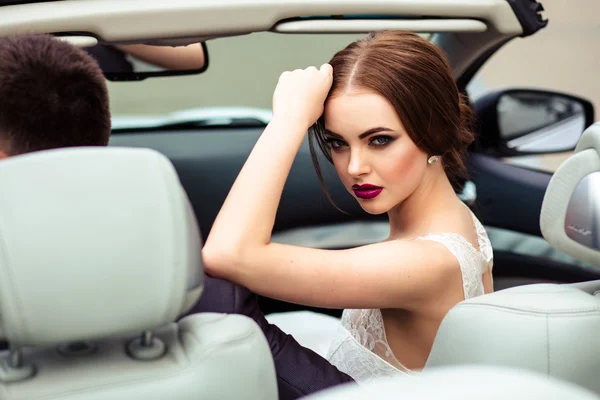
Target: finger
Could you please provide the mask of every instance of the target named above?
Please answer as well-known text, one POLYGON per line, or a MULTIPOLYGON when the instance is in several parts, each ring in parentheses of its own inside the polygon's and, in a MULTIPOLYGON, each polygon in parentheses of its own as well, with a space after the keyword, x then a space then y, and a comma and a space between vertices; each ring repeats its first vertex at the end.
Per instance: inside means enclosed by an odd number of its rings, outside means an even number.
POLYGON ((310 66, 306 68, 306 71, 317 71, 317 68, 314 66, 310 66))
POLYGON ((332 75, 333 73, 333 68, 330 64, 326 63, 327 64, 323 64, 320 68, 320 71, 327 74, 332 75))

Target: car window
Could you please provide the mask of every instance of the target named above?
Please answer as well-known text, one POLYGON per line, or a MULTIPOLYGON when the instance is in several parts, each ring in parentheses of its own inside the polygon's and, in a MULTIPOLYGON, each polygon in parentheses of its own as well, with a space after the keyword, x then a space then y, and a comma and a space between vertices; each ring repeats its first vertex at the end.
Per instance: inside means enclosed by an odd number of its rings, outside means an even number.
MULTIPOLYGON (((557 0, 548 0, 544 2, 545 8, 544 15, 549 21, 548 26, 525 40, 517 38, 505 45, 484 64, 468 87, 468 93, 475 99, 487 91, 509 87, 536 88, 563 92, 586 98, 597 108, 600 104, 600 80, 596 79, 600 61, 595 55, 593 49, 597 48, 600 38, 600 26, 597 22, 596 12, 600 12, 600 4, 595 0, 580 0, 575 8, 574 3, 557 0)), ((536 156, 522 156, 507 158, 503 161, 516 165, 549 172, 553 172, 571 153, 567 152, 536 156)))

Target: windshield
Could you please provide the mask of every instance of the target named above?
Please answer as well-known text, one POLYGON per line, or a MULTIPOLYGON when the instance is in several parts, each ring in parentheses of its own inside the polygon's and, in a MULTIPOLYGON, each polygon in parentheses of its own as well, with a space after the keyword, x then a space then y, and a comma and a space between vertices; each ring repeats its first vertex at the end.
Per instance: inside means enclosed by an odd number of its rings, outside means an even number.
POLYGON ((273 90, 282 71, 306 67, 312 65, 319 66, 329 60, 335 52, 343 48, 352 41, 364 36, 363 34, 321 34, 307 35, 276 34, 267 32, 207 41, 209 56, 209 67, 207 71, 198 75, 178 76, 147 79, 143 81, 123 82, 108 82, 113 119, 124 119, 128 116, 137 116, 141 117, 162 116, 179 111, 210 107, 249 107, 270 110, 273 90))

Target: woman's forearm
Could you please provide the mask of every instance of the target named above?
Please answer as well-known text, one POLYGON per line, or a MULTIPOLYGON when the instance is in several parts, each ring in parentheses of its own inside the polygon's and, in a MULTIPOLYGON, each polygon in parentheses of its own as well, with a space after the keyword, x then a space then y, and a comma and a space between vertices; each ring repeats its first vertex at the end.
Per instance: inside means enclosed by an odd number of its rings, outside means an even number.
POLYGON ((209 258, 216 253, 221 257, 237 257, 246 250, 269 243, 280 198, 292 164, 305 136, 307 128, 300 123, 289 121, 274 119, 268 125, 256 144, 234 183, 212 227, 203 252, 204 259, 209 258))

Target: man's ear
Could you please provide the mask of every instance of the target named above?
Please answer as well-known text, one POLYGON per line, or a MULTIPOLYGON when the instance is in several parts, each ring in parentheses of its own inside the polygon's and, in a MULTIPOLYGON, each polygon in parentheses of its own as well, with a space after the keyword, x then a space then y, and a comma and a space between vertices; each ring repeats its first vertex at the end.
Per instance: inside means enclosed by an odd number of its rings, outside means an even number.
POLYGON ((0 160, 7 158, 10 156, 10 150, 9 152, 10 147, 9 142, 5 137, 4 132, 0 132, 0 160))

